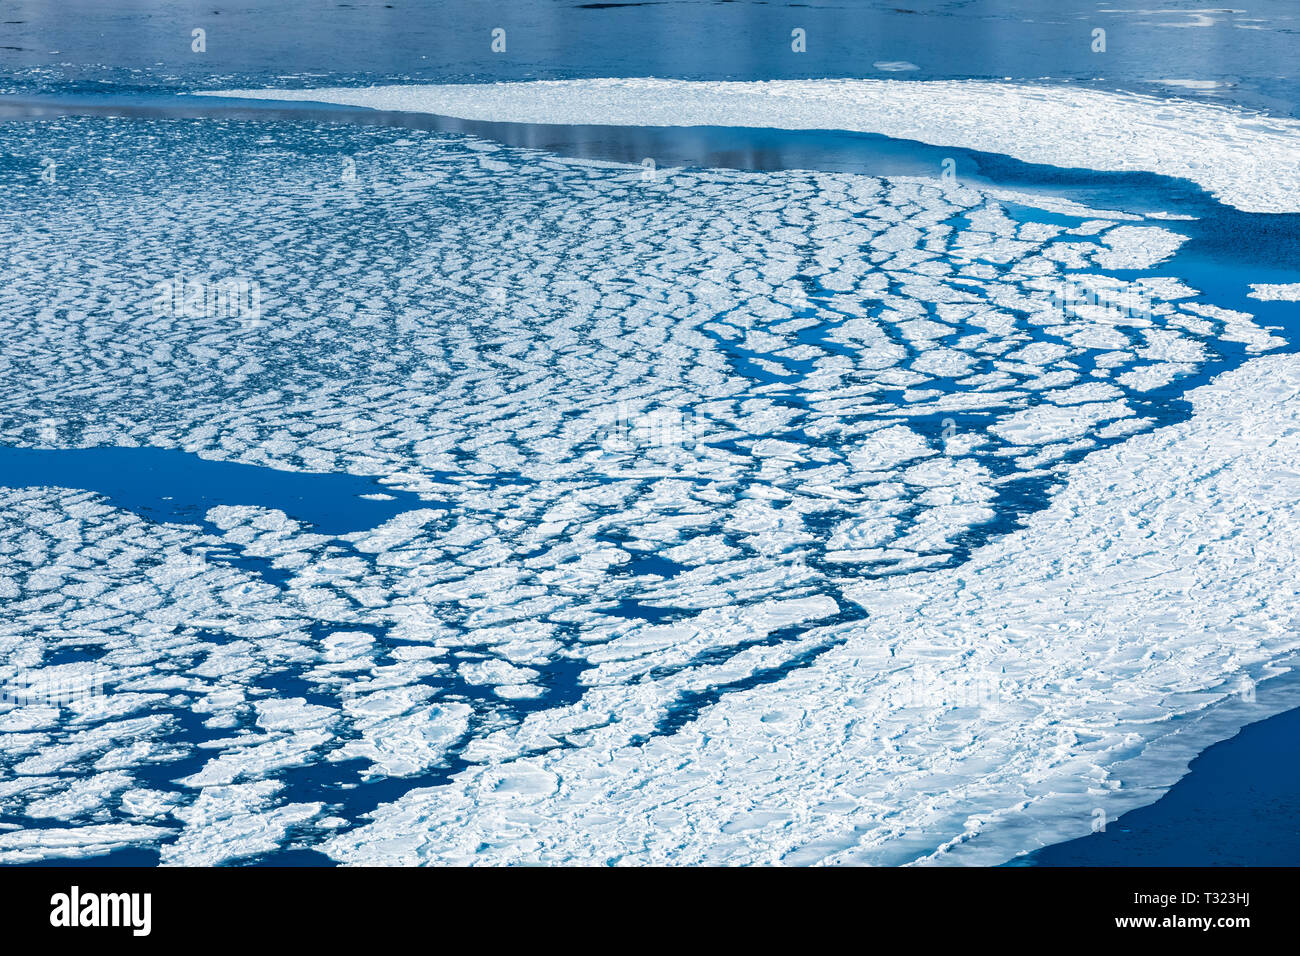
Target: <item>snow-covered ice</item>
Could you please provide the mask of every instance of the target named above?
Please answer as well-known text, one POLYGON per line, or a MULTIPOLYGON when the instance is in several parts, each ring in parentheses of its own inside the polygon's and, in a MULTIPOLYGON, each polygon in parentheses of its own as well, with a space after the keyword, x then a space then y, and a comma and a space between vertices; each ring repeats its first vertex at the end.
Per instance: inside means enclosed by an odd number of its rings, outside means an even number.
POLYGON ((509 83, 214 91, 203 95, 317 102, 444 115, 463 119, 519 123, 642 126, 737 126, 791 129, 842 129, 875 133, 932 144, 1007 154, 1028 162, 1103 170, 1141 170, 1189 179, 1225 202, 1251 212, 1300 211, 1300 122, 1208 103, 1076 87, 964 80, 922 81, 846 79, 713 82, 647 78, 603 78, 509 83))
MULTIPOLYGON (((1300 649, 1291 547, 1300 531, 1292 502, 1300 477, 1292 467, 1300 448, 1300 361, 1281 356, 1253 361, 1193 394, 1194 418, 1093 455, 1072 471, 1062 493, 1023 530, 988 544, 955 574, 920 573, 853 587, 845 592, 870 612, 865 622, 809 631, 803 640, 831 645, 813 664, 773 683, 729 693, 674 732, 645 739, 597 717, 588 704, 533 719, 530 734, 558 736, 575 719, 600 723, 587 747, 554 747, 464 771, 448 786, 413 793, 379 811, 373 823, 335 838, 329 851, 346 862, 813 863, 996 863, 1049 842, 1089 833, 1095 807, 1113 816, 1159 795, 1209 740, 1191 717, 1239 691, 1239 675, 1267 676, 1300 649), (515 789, 508 804, 498 796, 502 776, 549 781, 545 788, 515 789), (1134 759, 1159 737, 1172 746, 1157 762, 1134 759)), ((622 713, 664 712, 671 704, 671 676, 628 687, 622 713)))
POLYGON ((1293 301, 1300 301, 1300 283, 1271 284, 1263 283, 1252 283, 1248 295, 1252 298, 1264 301, 1276 300, 1293 301))
MULTIPOLYGON (((61 480, 0 487, 0 862, 151 847, 168 863, 216 863, 314 847, 345 861, 994 860, 1087 826, 1091 809, 1154 798, 1178 762, 1142 762, 1168 729, 1291 653, 1296 372, 1285 339, 1240 303, 1214 302, 1174 269, 1186 225, 1177 217, 1093 208, 936 180, 799 171, 676 170, 647 180, 641 168, 560 158, 451 133, 294 124, 63 119, 1 130, 14 155, 73 148, 92 137, 131 162, 76 170, 81 185, 62 194, 28 182, 2 208, 0 451, 121 446, 294 472, 382 477, 363 502, 411 505, 338 531, 298 513, 300 501, 179 505, 173 515, 80 487, 70 470, 61 480), (246 275, 261 287, 262 324, 155 309, 158 282, 246 275), (91 675, 104 692, 71 700, 21 699, 16 691, 91 675), (1247 360, 1195 394, 1189 422, 1162 391, 1247 360)), ((1053 94, 958 84, 945 110, 982 90, 993 102, 1062 122, 1053 94)), ((866 123, 890 87, 847 85, 824 105, 866 123)), ((711 92, 680 119, 712 123, 749 106, 755 90, 711 92)), ((635 80, 608 87, 607 121, 639 121, 651 94, 635 80)), ((1287 125, 1240 125, 1226 150, 1255 149, 1267 167, 1287 125)), ((1247 206, 1277 199, 1265 178, 1212 182, 1247 206)), ((1173 132, 1131 161, 1177 176, 1173 132)), ((1091 161, 1070 138, 1021 150, 1038 161, 1091 161)), ((818 108, 796 87, 771 86, 767 115, 818 108)), ((530 119, 466 86, 462 113, 530 119)), ((1207 116, 1170 103, 1170 128, 1200 130, 1207 116)), ((1131 134, 1141 111, 1118 99, 1107 115, 1131 134)))

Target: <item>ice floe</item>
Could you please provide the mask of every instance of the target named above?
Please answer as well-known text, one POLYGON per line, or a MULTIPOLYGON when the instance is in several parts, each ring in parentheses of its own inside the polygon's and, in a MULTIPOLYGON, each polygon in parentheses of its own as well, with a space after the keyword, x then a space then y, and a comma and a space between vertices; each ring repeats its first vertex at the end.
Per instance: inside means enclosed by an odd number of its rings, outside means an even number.
POLYGON ((1300 301, 1300 283, 1273 284, 1261 283, 1255 283, 1250 286, 1249 297, 1265 301, 1281 300, 1286 301, 1300 301))
POLYGON ((642 126, 763 126, 790 129, 849 129, 939 145, 1008 154, 1029 162, 1107 170, 1141 170, 1190 179, 1225 202, 1248 211, 1300 211, 1300 171, 1293 159, 1300 148, 1300 123, 1214 104, 1068 86, 1031 85, 980 81, 792 80, 717 82, 640 78, 610 78, 509 83, 217 91, 207 95, 333 103, 379 109, 422 112, 492 122, 642 126))

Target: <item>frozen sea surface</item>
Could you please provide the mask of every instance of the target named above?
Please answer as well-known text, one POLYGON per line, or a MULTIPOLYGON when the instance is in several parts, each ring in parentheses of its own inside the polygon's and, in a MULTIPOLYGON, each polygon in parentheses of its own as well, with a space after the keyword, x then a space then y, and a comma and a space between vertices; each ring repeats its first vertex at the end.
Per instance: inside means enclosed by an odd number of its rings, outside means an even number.
POLYGON ((188 864, 299 858, 306 851, 346 862, 994 862, 1087 832, 1098 807, 1111 817, 1159 797, 1201 748, 1293 703, 1274 680, 1297 649, 1293 553, 1297 393, 1294 305, 1284 297, 1250 298, 1251 285, 1290 286, 1294 221, 1202 203, 1126 209, 919 176, 632 166, 567 158, 447 131, 299 123, 65 117, 0 125, 3 245, 0 524, 0 862, 97 856, 188 864), (237 276, 259 284, 259 317, 158 310, 157 284, 179 277, 206 287, 237 276), (159 463, 162 485, 86 468, 87 455, 159 463), (106 692, 52 701, 21 699, 22 690, 83 682, 106 692), (1211 257, 1219 216, 1239 225, 1237 259, 1211 257))
POLYGON ((709 82, 620 77, 586 80, 509 83, 218 91, 210 95, 276 100, 296 100, 430 113, 470 120, 539 124, 600 123, 619 126, 728 126, 853 130, 933 144, 1004 153, 1020 159, 1067 168, 1149 171, 1191 180, 1232 206, 1256 212, 1300 212, 1300 174, 1294 161, 1300 122, 1193 101, 1086 89, 1062 85, 962 81, 816 80, 709 82))

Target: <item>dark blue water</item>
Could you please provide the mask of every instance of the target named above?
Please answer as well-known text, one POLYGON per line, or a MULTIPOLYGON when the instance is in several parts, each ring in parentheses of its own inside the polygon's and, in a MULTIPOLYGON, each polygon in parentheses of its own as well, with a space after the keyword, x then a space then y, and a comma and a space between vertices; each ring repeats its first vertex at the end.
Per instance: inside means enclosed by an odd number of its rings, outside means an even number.
POLYGON ((245 84, 301 86, 311 83, 460 82, 613 76, 653 76, 698 79, 764 79, 822 77, 967 78, 1065 81, 1220 99, 1294 116, 1297 103, 1294 69, 1298 22, 1293 0, 1257 0, 1246 10, 1209 10, 1202 3, 1101 4, 1091 0, 849 0, 597 3, 570 0, 338 2, 334 0, 173 0, 165 4, 150 0, 6 0, 0 7, 0 88, 23 92, 218 88, 245 84), (1209 80, 1221 85, 1205 93, 1165 83, 1172 79, 1209 80), (506 30, 506 51, 492 52, 492 29, 506 30), (806 31, 806 53, 792 51, 792 29, 806 31), (193 52, 192 30, 206 30, 206 52, 193 52), (1106 52, 1093 52, 1095 28, 1106 30, 1106 52), (893 73, 875 64, 902 61, 917 68, 893 73))
POLYGON ((1189 772, 1156 803, 1130 812, 1108 825, 1105 831, 1042 849, 1020 860, 1015 865, 1064 866, 1300 866, 1300 710, 1292 710, 1248 726, 1228 740, 1214 744, 1191 762, 1189 772))
POLYGON ((416 508, 438 506, 423 501, 418 495, 386 487, 375 478, 336 473, 297 472, 204 458, 178 450, 144 446, 55 449, 0 447, 0 487, 51 486, 91 491, 104 496, 113 505, 153 521, 186 523, 210 527, 204 516, 209 509, 222 505, 250 505, 280 510, 322 534, 338 535, 375 528, 398 514, 416 508), (373 500, 363 495, 385 495, 391 500, 373 500))

